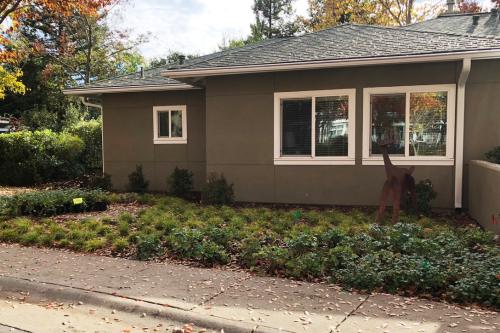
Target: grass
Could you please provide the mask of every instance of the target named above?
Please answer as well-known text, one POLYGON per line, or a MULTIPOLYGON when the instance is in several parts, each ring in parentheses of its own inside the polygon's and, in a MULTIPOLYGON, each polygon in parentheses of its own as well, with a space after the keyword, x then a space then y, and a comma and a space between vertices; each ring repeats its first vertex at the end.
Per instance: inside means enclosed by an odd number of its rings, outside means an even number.
POLYGON ((493 234, 468 226, 456 227, 446 218, 417 217, 403 214, 400 223, 393 225, 387 220, 381 226, 374 223, 375 217, 373 213, 357 210, 343 211, 334 209, 306 210, 287 208, 204 206, 169 197, 112 195, 111 202, 132 200, 151 203, 151 207, 142 211, 137 217, 125 212, 115 219, 105 218, 55 223, 52 219, 30 219, 22 217, 0 221, 0 241, 21 243, 28 245, 61 247, 74 250, 132 257, 144 260, 167 256, 174 259, 187 260, 206 266, 232 264, 263 274, 281 276, 310 281, 326 281, 361 290, 374 290, 407 295, 420 295, 438 297, 456 302, 473 303, 500 308, 500 252, 493 234))

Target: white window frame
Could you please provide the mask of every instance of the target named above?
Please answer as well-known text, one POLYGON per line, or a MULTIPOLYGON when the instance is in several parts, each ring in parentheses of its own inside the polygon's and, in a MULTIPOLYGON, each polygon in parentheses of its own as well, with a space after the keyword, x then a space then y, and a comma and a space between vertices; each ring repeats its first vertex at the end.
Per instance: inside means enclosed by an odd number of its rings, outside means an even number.
POLYGON ((355 109, 356 89, 339 89, 335 90, 324 90, 308 91, 286 92, 276 92, 274 95, 274 165, 355 165, 355 115, 356 111, 355 109), (348 156, 334 156, 330 157, 326 156, 315 156, 316 152, 315 150, 316 140, 315 136, 316 126, 316 106, 315 99, 319 97, 333 97, 335 96, 348 96, 348 156), (312 115, 311 156, 281 156, 282 124, 282 119, 281 100, 286 99, 295 99, 298 98, 312 98, 312 115))
POLYGON ((426 165, 449 166, 454 165, 455 130, 456 96, 456 84, 442 84, 438 85, 428 85, 406 86, 366 88, 363 91, 363 140, 362 165, 384 165, 382 155, 370 155, 371 133, 371 94, 406 94, 405 127, 405 156, 391 156, 391 159, 395 165, 426 165), (447 92, 447 121, 446 156, 410 156, 409 142, 410 120, 410 93, 422 93, 425 92, 447 92))
POLYGON ((153 106, 153 118, 154 144, 187 144, 187 110, 186 105, 179 105, 175 106, 153 106), (172 131, 171 126, 171 111, 181 111, 182 121, 182 137, 159 137, 158 120, 158 112, 169 112, 169 134, 170 136, 172 131))

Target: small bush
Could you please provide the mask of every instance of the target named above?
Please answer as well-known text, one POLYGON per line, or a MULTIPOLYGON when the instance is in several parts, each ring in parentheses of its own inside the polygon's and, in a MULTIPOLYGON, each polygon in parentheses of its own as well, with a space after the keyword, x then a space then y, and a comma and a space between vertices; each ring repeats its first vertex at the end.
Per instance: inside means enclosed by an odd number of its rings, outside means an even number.
POLYGON ((428 179, 421 181, 415 185, 416 199, 415 205, 411 202, 411 198, 407 197, 404 206, 407 212, 411 214, 415 214, 430 215, 432 212, 432 201, 436 199, 437 195, 433 188, 432 182, 428 179))
POLYGON ((141 165, 137 165, 135 171, 131 173, 128 177, 129 178, 128 189, 130 192, 139 193, 141 194, 146 192, 147 191, 149 186, 149 182, 145 179, 141 165))
POLYGON ((140 260, 147 260, 151 258, 162 254, 163 251, 160 237, 154 234, 150 234, 139 238, 137 244, 137 258, 140 260))
POLYGON ((104 173, 102 174, 94 175, 90 176, 88 180, 87 187, 91 188, 92 189, 98 189, 106 191, 111 191, 112 187, 111 175, 104 173))
POLYGON ((432 181, 428 180, 421 181, 415 186, 416 193, 417 209, 420 214, 429 215, 432 211, 432 204, 431 206, 432 201, 436 199, 437 195, 433 188, 432 181))
POLYGON ((209 175, 207 182, 202 190, 202 199, 203 203, 207 204, 216 205, 226 205, 234 203, 234 195, 233 184, 229 184, 222 173, 220 176, 214 173, 209 175))
POLYGON ((184 169, 180 169, 176 167, 173 172, 169 177, 167 181, 169 193, 174 196, 184 198, 188 198, 190 194, 193 189, 193 174, 191 171, 184 169))
POLYGON ((106 210, 108 202, 107 194, 99 190, 66 189, 68 190, 57 190, 30 192, 15 195, 11 197, 0 197, 0 215, 13 217, 14 216, 30 215, 35 216, 50 216, 72 212, 93 211, 101 211, 106 210), (82 204, 75 204, 72 200, 76 198, 83 198, 82 204))
POLYGON ((500 164, 500 146, 498 146, 493 149, 485 154, 486 160, 492 163, 499 164, 500 164))

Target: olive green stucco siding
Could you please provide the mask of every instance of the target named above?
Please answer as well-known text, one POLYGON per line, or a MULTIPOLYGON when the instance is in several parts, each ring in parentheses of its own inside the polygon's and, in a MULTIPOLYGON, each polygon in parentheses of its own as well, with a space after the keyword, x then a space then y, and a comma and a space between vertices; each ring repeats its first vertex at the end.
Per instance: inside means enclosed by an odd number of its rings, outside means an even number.
POLYGON ((471 71, 466 89, 465 113, 464 152, 464 203, 467 207, 471 198, 469 196, 474 194, 469 192, 469 161, 485 159, 484 154, 495 147, 500 145, 500 60, 482 60, 472 62, 471 71))
MULTIPOLYGON (((363 88, 376 87, 442 84, 457 84, 462 62, 447 62, 347 68, 209 77, 204 80, 206 90, 112 94, 104 95, 104 171, 112 175, 114 185, 119 189, 125 189, 128 174, 141 163, 153 190, 165 190, 167 177, 176 166, 193 170, 196 186, 199 190, 209 172, 223 173, 235 186, 236 199, 242 201, 317 204, 358 205, 376 205, 385 176, 383 166, 362 166, 363 108, 363 88), (333 166, 275 166, 273 161, 274 143, 274 92, 343 89, 356 88, 356 136, 355 165, 333 166), (153 109, 154 105, 187 105, 188 145, 153 145, 153 109)), ((481 159, 486 151, 500 144, 500 60, 473 61, 466 91, 464 161, 464 207, 468 206, 468 162, 473 159, 481 159)), ((435 207, 454 208, 454 166, 416 166, 415 176, 417 181, 430 178, 438 194, 435 207)))
MULTIPOLYGON (((319 204, 356 205, 376 205, 385 176, 383 166, 362 166, 362 157, 363 88, 374 87, 456 83, 461 63, 444 63, 400 65, 331 69, 217 77, 207 78, 206 90, 207 116, 206 120, 207 134, 207 172, 222 172, 235 186, 236 200, 246 201, 319 204), (340 89, 356 88, 356 166, 275 166, 273 160, 274 129, 273 125, 274 92, 313 90, 340 89)), ((436 206, 446 208, 453 208, 454 188, 454 166, 417 166, 415 173, 416 180, 430 178, 439 194, 436 206)))
POLYGON ((121 190, 125 189, 128 181, 128 175, 135 169, 136 165, 142 165, 145 176, 150 182, 150 190, 157 191, 166 191, 166 179, 175 167, 186 168, 193 172, 195 187, 199 188, 206 178, 205 153, 205 101, 203 89, 182 91, 113 94, 104 95, 103 100, 104 156, 104 171, 111 175, 114 187, 121 190), (187 105, 188 144, 153 144, 153 106, 167 106, 170 105, 187 105))

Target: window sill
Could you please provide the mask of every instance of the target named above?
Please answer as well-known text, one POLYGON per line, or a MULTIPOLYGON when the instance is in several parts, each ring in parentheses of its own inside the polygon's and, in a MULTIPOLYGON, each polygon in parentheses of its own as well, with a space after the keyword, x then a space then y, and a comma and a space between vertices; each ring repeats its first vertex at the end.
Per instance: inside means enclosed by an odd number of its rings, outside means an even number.
POLYGON ((155 145, 170 144, 187 144, 187 139, 155 139, 154 142, 155 145))
MULTIPOLYGON (((419 158, 405 158, 391 157, 391 160, 394 165, 409 166, 427 166, 425 165, 434 166, 454 166, 456 160, 447 158, 428 158, 423 157, 419 158)), ((362 163, 364 165, 384 165, 383 158, 370 157, 372 158, 363 158, 362 163)))
POLYGON ((287 158, 284 157, 280 158, 274 158, 274 165, 355 165, 355 159, 346 157, 347 158, 308 158, 310 157, 302 158, 287 158))

